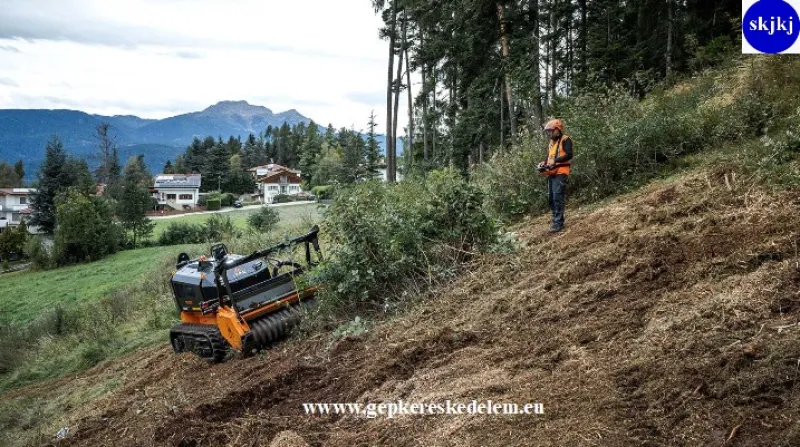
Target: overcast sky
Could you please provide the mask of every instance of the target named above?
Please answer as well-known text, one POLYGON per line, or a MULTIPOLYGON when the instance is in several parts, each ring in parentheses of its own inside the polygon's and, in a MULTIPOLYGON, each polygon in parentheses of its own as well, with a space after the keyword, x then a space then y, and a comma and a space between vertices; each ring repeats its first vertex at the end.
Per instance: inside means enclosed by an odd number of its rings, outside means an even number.
MULTIPOLYGON (((265 0, 0 0, 0 108, 75 109, 103 115, 131 114, 146 118, 162 118, 203 109, 221 100, 244 100, 279 112, 293 108, 321 124, 365 129, 371 109, 375 109, 381 134, 384 130, 387 43, 377 37, 382 20, 374 14, 370 0, 308 0, 301 2, 265 0)), ((400 112, 399 126, 407 124, 400 112)))

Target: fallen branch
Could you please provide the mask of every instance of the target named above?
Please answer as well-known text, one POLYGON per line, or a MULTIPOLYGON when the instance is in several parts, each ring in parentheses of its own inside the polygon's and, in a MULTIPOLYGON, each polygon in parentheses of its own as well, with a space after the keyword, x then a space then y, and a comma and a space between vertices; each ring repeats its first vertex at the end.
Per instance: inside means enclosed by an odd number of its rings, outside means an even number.
POLYGON ((734 427, 726 441, 723 443, 723 447, 724 446, 728 445, 730 441, 732 441, 737 434, 739 429, 742 426, 741 422, 740 424, 734 427))
POLYGON ((792 324, 773 327, 773 329, 777 330, 779 333, 786 329, 797 327, 800 323, 792 323, 792 324))

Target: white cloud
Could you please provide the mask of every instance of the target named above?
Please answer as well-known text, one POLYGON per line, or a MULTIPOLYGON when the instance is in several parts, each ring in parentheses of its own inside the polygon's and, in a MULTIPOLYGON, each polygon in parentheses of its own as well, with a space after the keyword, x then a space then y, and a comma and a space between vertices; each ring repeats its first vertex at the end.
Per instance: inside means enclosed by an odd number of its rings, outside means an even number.
MULTIPOLYGON (((0 57, 0 79, 13 79, 18 87, 0 84, 0 108, 71 108, 99 114, 132 114, 147 118, 159 118, 200 110, 220 100, 243 100, 271 108, 275 113, 292 108, 324 125, 364 128, 372 108, 380 118, 385 107, 386 43, 377 37, 381 23, 367 0, 286 2, 255 0, 132 0, 111 2, 100 0, 5 0, 0 16, 0 49, 14 48, 0 57)), ((399 119, 401 127, 406 124, 404 100, 399 119)))

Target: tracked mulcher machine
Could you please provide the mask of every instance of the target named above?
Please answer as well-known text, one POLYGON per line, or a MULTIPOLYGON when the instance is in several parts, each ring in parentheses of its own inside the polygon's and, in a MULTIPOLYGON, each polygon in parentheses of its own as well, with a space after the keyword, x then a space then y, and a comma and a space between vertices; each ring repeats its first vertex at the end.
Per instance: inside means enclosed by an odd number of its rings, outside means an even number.
POLYGON ((171 279, 171 285, 182 323, 170 328, 170 341, 175 352, 192 352, 211 362, 221 362, 232 348, 247 355, 264 348, 285 336, 313 303, 316 287, 298 287, 306 270, 315 266, 322 260, 318 239, 318 227, 314 226, 309 233, 278 245, 243 256, 230 253, 224 244, 216 244, 211 247, 211 256, 191 260, 186 253, 181 253, 171 279), (274 258, 278 253, 290 250, 298 244, 305 244, 305 267, 294 261, 274 258), (314 260, 311 250, 313 246, 314 260))

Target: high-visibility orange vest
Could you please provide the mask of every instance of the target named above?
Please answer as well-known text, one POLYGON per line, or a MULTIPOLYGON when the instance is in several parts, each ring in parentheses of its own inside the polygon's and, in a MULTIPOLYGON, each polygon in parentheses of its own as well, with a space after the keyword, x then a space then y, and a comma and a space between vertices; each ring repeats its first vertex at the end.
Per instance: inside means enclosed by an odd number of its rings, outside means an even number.
POLYGON ((563 148, 563 142, 569 139, 568 135, 562 135, 558 140, 550 141, 548 152, 547 164, 554 165, 557 167, 552 170, 543 172, 546 176, 562 174, 569 175, 570 173, 570 166, 571 162, 567 161, 562 163, 555 163, 555 159, 566 155, 566 154, 563 148))

